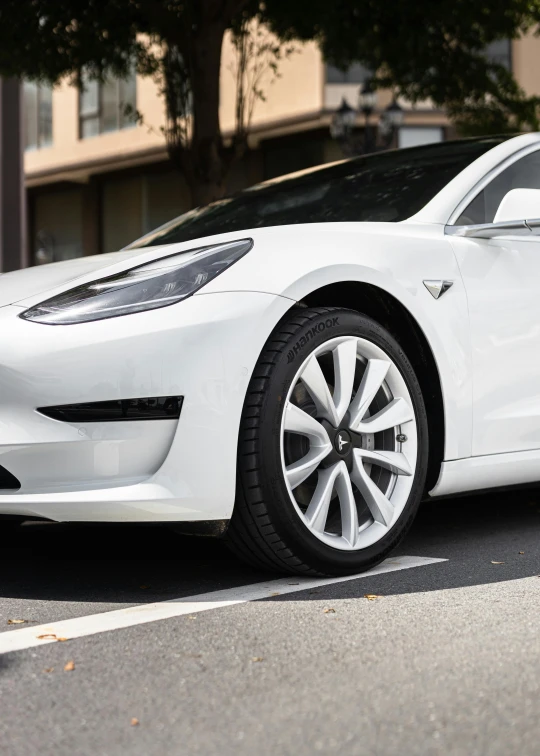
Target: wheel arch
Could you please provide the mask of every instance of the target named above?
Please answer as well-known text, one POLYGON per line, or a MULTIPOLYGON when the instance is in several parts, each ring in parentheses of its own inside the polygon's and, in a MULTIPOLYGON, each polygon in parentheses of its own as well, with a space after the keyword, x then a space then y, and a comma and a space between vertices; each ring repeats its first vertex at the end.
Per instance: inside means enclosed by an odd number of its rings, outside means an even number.
POLYGON ((405 306, 391 294, 380 288, 371 284, 355 281, 342 281, 324 286, 309 293, 297 304, 301 306, 333 306, 346 307, 373 318, 389 331, 403 348, 412 364, 420 384, 426 405, 429 433, 429 460, 426 491, 431 490, 437 482, 444 457, 445 441, 445 426, 444 403, 439 372, 432 349, 423 331, 417 321, 405 306))

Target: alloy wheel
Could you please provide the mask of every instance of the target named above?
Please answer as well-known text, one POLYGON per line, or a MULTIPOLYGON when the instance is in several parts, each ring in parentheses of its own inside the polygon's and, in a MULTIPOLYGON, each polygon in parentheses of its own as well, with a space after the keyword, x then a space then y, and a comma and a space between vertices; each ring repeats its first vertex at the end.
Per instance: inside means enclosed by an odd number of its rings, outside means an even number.
POLYGON ((377 542, 393 527, 405 507, 414 482, 418 446, 415 413, 410 393, 401 372, 387 353, 371 341, 353 336, 342 336, 326 342, 315 349, 303 362, 292 381, 284 406, 281 429, 281 458, 284 477, 291 500, 306 527, 319 540, 339 550, 360 550, 377 542))

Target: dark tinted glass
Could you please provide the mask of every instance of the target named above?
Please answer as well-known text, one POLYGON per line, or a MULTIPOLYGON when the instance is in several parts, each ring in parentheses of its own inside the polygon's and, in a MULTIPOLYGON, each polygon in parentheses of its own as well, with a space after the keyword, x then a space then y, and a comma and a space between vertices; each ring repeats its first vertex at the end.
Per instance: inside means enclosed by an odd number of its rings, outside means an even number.
POLYGON ((252 228, 303 223, 328 222, 402 221, 416 213, 454 177, 477 158, 507 138, 503 136, 449 142, 381 153, 308 170, 255 186, 234 197, 191 211, 133 243, 131 248, 187 241, 219 233, 241 231, 252 228))
POLYGON ((504 196, 513 189, 524 188, 529 189, 540 189, 540 151, 522 157, 492 180, 476 197, 463 212, 456 222, 456 225, 469 225, 493 222, 497 210, 504 196))

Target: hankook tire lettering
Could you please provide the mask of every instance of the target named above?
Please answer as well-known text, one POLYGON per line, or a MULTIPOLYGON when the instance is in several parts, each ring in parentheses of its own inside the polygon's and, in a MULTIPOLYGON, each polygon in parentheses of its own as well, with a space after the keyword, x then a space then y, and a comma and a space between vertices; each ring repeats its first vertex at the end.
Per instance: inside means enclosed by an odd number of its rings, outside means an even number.
POLYGON ((305 335, 301 337, 287 354, 287 360, 289 364, 292 361, 298 353, 313 337, 329 328, 339 325, 339 317, 332 317, 334 318, 329 318, 325 321, 319 323, 308 330, 305 335))

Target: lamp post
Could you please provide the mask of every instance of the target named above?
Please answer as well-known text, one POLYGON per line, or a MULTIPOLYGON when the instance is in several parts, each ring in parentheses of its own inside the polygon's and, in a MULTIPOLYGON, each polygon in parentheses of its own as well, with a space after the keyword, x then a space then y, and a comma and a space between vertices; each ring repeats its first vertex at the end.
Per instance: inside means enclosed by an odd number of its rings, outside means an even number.
POLYGON ((336 111, 332 119, 330 126, 330 132, 332 137, 338 141, 349 138, 355 124, 356 118, 356 113, 353 108, 349 105, 345 98, 342 98, 340 106, 336 111))
POLYGON ((404 111, 395 99, 382 113, 376 127, 370 120, 377 106, 377 93, 371 78, 367 78, 361 88, 358 95, 358 112, 362 114, 365 118, 363 137, 359 138, 354 134, 357 112, 348 103, 344 97, 339 107, 335 112, 330 125, 330 133, 333 139, 340 143, 344 152, 349 155, 359 155, 388 149, 394 141, 398 130, 403 122, 404 111))
POLYGON ((381 116, 379 124, 379 130, 382 136, 384 137, 390 135, 390 144, 392 143, 395 135, 403 123, 404 117, 404 111, 394 98, 394 100, 385 110, 381 116))
POLYGON ((376 147, 377 137, 375 127, 370 124, 370 117, 373 113, 377 104, 377 93, 370 78, 367 78, 360 90, 358 100, 359 109, 363 114, 365 119, 363 152, 369 153, 375 151, 376 147))

